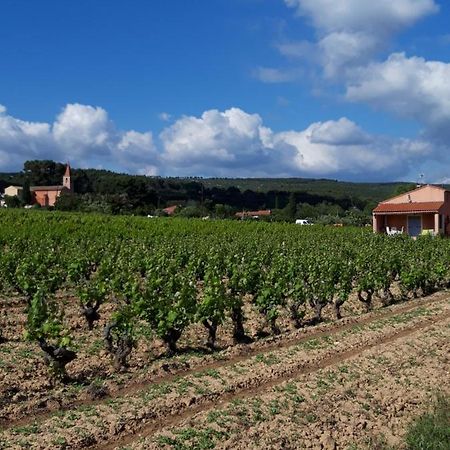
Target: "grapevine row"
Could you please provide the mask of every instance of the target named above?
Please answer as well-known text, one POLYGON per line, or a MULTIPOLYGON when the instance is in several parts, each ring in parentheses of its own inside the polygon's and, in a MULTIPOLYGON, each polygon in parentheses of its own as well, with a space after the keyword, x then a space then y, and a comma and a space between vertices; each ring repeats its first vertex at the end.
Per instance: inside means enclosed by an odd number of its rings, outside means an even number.
POLYGON ((246 332, 244 306, 248 301, 261 314, 273 334, 280 334, 278 319, 283 312, 288 313, 296 327, 304 326, 306 317, 313 315, 315 323, 321 321, 323 309, 331 304, 338 320, 342 317, 341 308, 353 292, 369 311, 375 295, 386 305, 448 287, 450 280, 450 240, 425 237, 414 241, 406 236, 395 237, 376 235, 365 229, 338 229, 327 227, 298 227, 294 225, 163 219, 152 221, 141 218, 12 211, 0 212, 0 291, 3 297, 18 295, 24 298, 27 317, 26 338, 38 342, 54 374, 64 378, 66 365, 75 358, 77 345, 65 323, 63 302, 57 300, 57 293, 70 293, 80 303, 80 314, 85 318, 87 328, 93 329, 101 316, 103 304, 113 304, 114 312, 104 330, 105 347, 112 355, 116 369, 124 367, 142 332, 164 341, 169 355, 177 352, 177 343, 187 327, 193 324, 202 324, 208 332, 207 346, 214 350, 218 330, 229 317, 232 323, 235 343, 249 342, 246 332), (401 294, 394 295, 392 286, 398 286, 401 294))

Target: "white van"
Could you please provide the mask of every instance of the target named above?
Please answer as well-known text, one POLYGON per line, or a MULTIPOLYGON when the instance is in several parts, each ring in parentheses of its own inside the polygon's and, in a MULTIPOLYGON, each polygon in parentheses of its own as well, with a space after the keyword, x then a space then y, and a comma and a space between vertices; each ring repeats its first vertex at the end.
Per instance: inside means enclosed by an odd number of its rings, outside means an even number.
POLYGON ((309 220, 305 219, 297 219, 295 222, 295 224, 302 225, 314 225, 309 220))

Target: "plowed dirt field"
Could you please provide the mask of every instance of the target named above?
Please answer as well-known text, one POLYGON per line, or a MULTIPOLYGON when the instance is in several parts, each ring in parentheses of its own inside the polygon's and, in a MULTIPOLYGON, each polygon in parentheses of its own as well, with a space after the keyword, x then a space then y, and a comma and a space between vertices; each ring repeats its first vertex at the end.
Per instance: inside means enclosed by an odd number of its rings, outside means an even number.
MULTIPOLYGON (((115 374, 100 348, 99 331, 83 332, 88 345, 79 360, 68 368, 74 380, 65 386, 49 381, 40 354, 32 344, 23 342, 18 330, 22 320, 20 300, 9 305, 6 332, 7 341, 0 346, 0 449, 116 449, 203 449, 216 448, 239 449, 372 449, 382 441, 401 449, 406 428, 413 418, 424 411, 437 391, 450 393, 450 294, 443 292, 429 297, 377 310, 368 314, 354 314, 342 320, 300 330, 285 330, 281 336, 259 340, 247 345, 228 346, 223 337, 222 350, 212 353, 188 351, 171 359, 150 356, 156 349, 143 346, 135 352, 130 371, 115 374)), ((195 329, 184 346, 195 345, 195 329)), ((74 311, 73 328, 81 327, 74 311)))

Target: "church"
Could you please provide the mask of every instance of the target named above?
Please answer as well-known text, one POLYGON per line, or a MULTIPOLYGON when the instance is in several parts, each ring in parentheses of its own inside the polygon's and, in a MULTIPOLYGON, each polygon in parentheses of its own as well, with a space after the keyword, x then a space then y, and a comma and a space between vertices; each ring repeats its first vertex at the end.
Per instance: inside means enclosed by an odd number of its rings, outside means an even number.
POLYGON ((54 206, 57 198, 61 195, 61 192, 65 190, 72 191, 72 186, 70 165, 67 163, 65 172, 63 176, 63 181, 62 185, 56 186, 34 186, 30 187, 33 199, 33 203, 38 204, 43 207, 54 206))

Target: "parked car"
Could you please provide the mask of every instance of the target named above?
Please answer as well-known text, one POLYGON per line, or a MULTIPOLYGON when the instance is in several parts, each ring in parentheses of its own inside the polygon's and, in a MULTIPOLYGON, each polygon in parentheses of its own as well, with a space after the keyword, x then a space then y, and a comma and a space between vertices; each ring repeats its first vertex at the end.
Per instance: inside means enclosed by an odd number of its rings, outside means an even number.
POLYGON ((295 222, 295 224, 302 225, 313 225, 313 223, 306 219, 297 219, 295 222))

